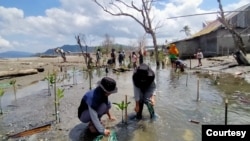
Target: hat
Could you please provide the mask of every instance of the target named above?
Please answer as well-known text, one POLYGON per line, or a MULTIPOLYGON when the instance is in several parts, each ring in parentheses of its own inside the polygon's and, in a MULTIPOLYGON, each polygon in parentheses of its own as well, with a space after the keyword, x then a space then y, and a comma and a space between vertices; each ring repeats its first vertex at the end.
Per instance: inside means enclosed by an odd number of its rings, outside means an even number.
POLYGON ((155 75, 152 69, 147 65, 143 63, 139 65, 133 75, 133 81, 135 86, 142 89, 142 88, 146 88, 149 87, 149 84, 150 86, 153 81, 154 81, 155 75))
POLYGON ((113 79, 109 77, 105 77, 100 81, 98 81, 98 85, 107 93, 116 93, 117 92, 116 81, 113 79))
POLYGON ((152 70, 147 64, 143 63, 139 65, 136 70, 136 74, 138 74, 148 76, 154 76, 154 72, 152 70))

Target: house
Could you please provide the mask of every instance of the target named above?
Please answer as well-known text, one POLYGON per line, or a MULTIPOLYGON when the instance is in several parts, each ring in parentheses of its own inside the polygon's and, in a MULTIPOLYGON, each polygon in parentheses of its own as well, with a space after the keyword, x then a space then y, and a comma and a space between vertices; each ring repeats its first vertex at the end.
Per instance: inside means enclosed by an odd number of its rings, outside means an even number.
MULTIPOLYGON (((188 58, 193 57, 199 47, 201 49, 205 57, 208 57, 224 55, 228 55, 237 50, 237 49, 234 44, 234 39, 233 41, 232 35, 218 19, 204 25, 204 28, 190 37, 189 38, 173 42, 171 42, 176 44, 179 50, 181 59, 182 58, 188 58)), ((233 25, 235 30, 238 32, 243 40, 245 47, 247 52, 250 52, 250 3, 248 4, 243 6, 227 14, 225 14, 225 18, 229 21, 230 25, 233 25)))

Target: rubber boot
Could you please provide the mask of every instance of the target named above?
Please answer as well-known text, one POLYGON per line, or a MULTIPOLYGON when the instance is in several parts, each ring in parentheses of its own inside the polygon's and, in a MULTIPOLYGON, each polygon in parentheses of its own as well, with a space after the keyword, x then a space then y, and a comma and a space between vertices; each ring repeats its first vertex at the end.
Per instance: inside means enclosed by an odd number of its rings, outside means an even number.
POLYGON ((141 100, 139 103, 139 112, 137 112, 136 117, 138 120, 142 119, 142 113, 144 104, 141 100))

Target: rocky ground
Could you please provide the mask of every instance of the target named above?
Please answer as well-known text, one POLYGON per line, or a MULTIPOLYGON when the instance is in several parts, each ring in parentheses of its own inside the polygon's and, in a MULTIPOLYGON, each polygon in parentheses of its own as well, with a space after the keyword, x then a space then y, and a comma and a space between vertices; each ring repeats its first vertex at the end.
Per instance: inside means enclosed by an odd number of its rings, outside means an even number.
MULTIPOLYGON (((77 117, 77 108, 83 93, 89 89, 83 85, 65 86, 65 93, 67 93, 62 100, 61 111, 62 111, 61 118, 61 123, 57 124, 54 123, 53 108, 53 96, 48 96, 46 89, 42 89, 39 93, 33 96, 29 96, 24 98, 18 99, 14 106, 9 107, 4 110, 9 112, 3 114, 0 118, 2 122, 0 122, 0 140, 28 140, 41 141, 46 140, 57 141, 77 141, 82 139, 84 135, 83 129, 87 126, 82 124, 81 124, 77 117), (23 131, 44 125, 52 123, 50 130, 48 131, 21 138, 7 138, 6 135, 12 135, 23 131)), ((46 71, 35 74, 12 78, 6 77, 1 79, 0 83, 8 83, 10 80, 15 79, 17 83, 18 89, 29 85, 45 78, 49 72, 63 68, 71 68, 76 67, 80 69, 84 67, 83 61, 84 61, 82 56, 71 56, 67 58, 68 62, 62 63, 62 58, 35 58, 13 59, 0 59, 0 71, 10 71, 19 69, 26 69, 42 67, 46 71)), ((220 72, 229 73, 235 76, 244 78, 250 82, 250 66, 238 66, 233 56, 222 56, 224 57, 205 58, 202 60, 203 66, 199 67, 195 67, 198 63, 196 59, 185 60, 189 70, 191 63, 191 70, 203 72, 209 72, 213 73, 220 72)), ((133 86, 124 87, 120 85, 118 87, 119 91, 126 93, 133 86)), ((117 83, 123 83, 127 77, 125 74, 124 79, 119 79, 117 83)), ((115 95, 111 98, 120 100, 121 96, 115 95)), ((105 121, 110 126, 118 122, 111 123, 105 119, 105 121)), ((128 94, 130 102, 132 99, 132 94, 128 94)), ((114 115, 119 116, 117 112, 114 115)), ((247 59, 250 60, 249 54, 247 59)), ((129 77, 131 72, 128 72, 129 77)), ((92 81, 98 81, 97 79, 92 81)))

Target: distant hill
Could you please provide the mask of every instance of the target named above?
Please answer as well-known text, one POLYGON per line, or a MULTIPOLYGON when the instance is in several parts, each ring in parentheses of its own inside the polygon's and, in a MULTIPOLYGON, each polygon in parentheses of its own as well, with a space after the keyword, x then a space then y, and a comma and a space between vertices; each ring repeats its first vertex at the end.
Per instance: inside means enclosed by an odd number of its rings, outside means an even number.
POLYGON ((34 53, 25 52, 17 51, 8 51, 0 53, 0 58, 21 58, 34 56, 34 53))
MULTIPOLYGON (((79 46, 80 45, 62 45, 64 46, 58 48, 62 48, 65 52, 70 52, 74 53, 75 52, 81 52, 81 50, 79 46)), ((49 49, 44 52, 40 54, 47 55, 55 55, 54 49, 49 49)), ((88 52, 92 53, 96 51, 98 47, 96 46, 92 46, 87 48, 87 52, 88 52)), ((114 45, 116 49, 117 48, 129 49, 132 47, 123 45, 117 44, 114 45)), ((85 47, 84 47, 83 48, 84 53, 86 49, 85 47)))
MULTIPOLYGON (((0 58, 19 58, 30 57, 44 55, 56 55, 54 51, 55 47, 54 49, 49 49, 44 52, 40 53, 33 53, 17 51, 9 51, 0 53, 0 58)), ((63 46, 59 48, 61 48, 66 52, 70 52, 74 53, 75 52, 81 52, 79 45, 63 45, 63 46)), ((113 47, 117 49, 117 51, 121 50, 128 50, 133 51, 137 49, 130 46, 118 44, 113 45, 115 46, 113 47)), ((87 47, 87 52, 93 53, 97 50, 98 46, 87 47)), ((84 53, 86 50, 86 49, 84 46, 83 49, 84 53)))
MULTIPOLYGON (((64 46, 60 47, 62 49, 66 52, 81 52, 81 50, 79 46, 77 45, 62 45, 64 46)), ((47 55, 51 55, 55 54, 54 49, 49 49, 47 50, 43 53, 41 53, 47 55)), ((94 47, 88 47, 88 50, 86 51, 91 52, 93 52, 97 49, 94 47)), ((83 47, 84 52, 85 51, 85 47, 83 47)))

